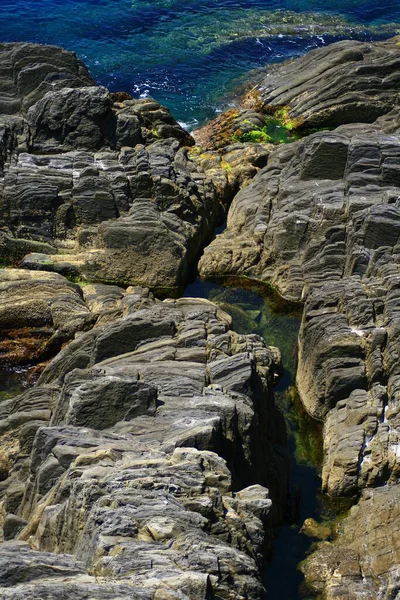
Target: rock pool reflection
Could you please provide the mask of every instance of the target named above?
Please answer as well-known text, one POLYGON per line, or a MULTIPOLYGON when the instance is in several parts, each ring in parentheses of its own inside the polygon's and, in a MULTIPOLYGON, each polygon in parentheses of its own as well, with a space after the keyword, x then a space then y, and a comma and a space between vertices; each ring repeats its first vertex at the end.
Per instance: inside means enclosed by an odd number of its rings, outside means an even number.
POLYGON ((32 368, 31 364, 27 366, 24 366, 7 369, 8 368, 0 368, 0 402, 8 399, 20 394, 34 382, 29 380, 29 372, 32 368))

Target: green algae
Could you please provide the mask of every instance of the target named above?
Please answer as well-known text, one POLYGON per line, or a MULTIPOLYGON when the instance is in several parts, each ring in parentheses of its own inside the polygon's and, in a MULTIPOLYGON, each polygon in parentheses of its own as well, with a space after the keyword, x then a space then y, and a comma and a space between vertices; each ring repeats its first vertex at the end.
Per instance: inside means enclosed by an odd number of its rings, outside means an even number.
POLYGON ((226 161, 222 160, 221 161, 220 165, 228 175, 229 174, 232 172, 232 165, 226 161))
POLYGON ((261 128, 255 127, 250 131, 240 134, 233 134, 232 139, 233 142, 246 143, 246 142, 255 143, 267 143, 273 141, 269 134, 267 124, 261 128))
POLYGON ((297 140, 301 138, 301 135, 291 129, 289 130, 285 127, 280 120, 273 117, 267 119, 267 130, 270 137, 271 142, 275 145, 285 143, 289 143, 297 140))
POLYGON ((290 143, 298 140, 315 131, 301 129, 301 121, 297 119, 291 119, 288 107, 281 107, 265 116, 265 123, 262 127, 258 127, 245 120, 243 121, 243 125, 250 125, 251 129, 247 131, 243 132, 239 128, 231 137, 231 142, 246 143, 271 143, 275 145, 290 143))
POLYGON ((296 425, 295 429, 293 433, 296 442, 295 447, 295 454, 297 462, 303 462, 311 465, 315 467, 319 470, 322 466, 323 458, 323 424, 309 416, 303 406, 295 385, 289 391, 291 404, 289 413, 291 421, 296 425))

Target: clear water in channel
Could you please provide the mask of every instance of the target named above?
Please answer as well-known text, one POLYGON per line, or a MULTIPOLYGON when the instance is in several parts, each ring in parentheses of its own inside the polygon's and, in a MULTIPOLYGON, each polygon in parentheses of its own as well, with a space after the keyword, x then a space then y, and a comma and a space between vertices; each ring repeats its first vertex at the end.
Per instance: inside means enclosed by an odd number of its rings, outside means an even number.
POLYGON ((96 81, 116 91, 120 90, 139 96, 151 95, 170 108, 176 118, 192 127, 216 115, 226 104, 227 94, 248 70, 304 53, 312 48, 343 38, 371 39, 385 38, 396 33, 400 25, 400 2, 394 0, 264 0, 0 0, 1 41, 28 41, 60 45, 75 52, 85 62, 96 81))
POLYGON ((293 401, 292 393, 295 375, 297 351, 297 340, 301 319, 299 310, 289 312, 285 303, 276 304, 276 299, 261 295, 254 291, 237 287, 225 287, 209 281, 197 280, 186 288, 185 297, 202 297, 216 303, 232 317, 232 328, 239 333, 255 333, 262 336, 268 344, 279 347, 281 351, 284 370, 279 382, 275 388, 275 400, 285 416, 291 457, 290 474, 290 493, 296 500, 298 511, 292 522, 284 525, 274 545, 273 557, 264 576, 267 593, 266 600, 307 600, 309 596, 302 588, 303 578, 297 566, 305 558, 312 541, 299 531, 305 519, 310 517, 319 520, 328 520, 333 516, 326 501, 319 493, 320 487, 319 467, 321 446, 320 429, 293 401))

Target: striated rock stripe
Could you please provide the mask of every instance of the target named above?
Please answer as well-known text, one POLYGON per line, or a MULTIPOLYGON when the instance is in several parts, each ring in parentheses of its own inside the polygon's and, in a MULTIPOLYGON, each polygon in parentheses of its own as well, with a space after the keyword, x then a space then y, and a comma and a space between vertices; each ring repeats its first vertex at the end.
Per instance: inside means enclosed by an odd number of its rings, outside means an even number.
MULTIPOLYGON (((256 335, 242 336, 229 330, 230 317, 208 301, 192 299, 156 302, 147 291, 132 287, 127 292, 101 285, 82 288, 88 308, 97 310, 97 324, 89 331, 79 333, 45 369, 37 386, 2 404, 1 429, 13 437, 19 451, 8 456, 8 470, 0 485, 5 543, 0 546, 0 591, 3 598, 37 597, 50 598, 139 598, 193 600, 202 598, 259 599, 265 594, 259 574, 266 553, 271 549, 273 530, 281 519, 286 502, 288 463, 284 422, 273 401, 272 382, 277 369, 276 354, 256 335)), ((50 280, 63 278, 57 275, 47 275, 50 280)))

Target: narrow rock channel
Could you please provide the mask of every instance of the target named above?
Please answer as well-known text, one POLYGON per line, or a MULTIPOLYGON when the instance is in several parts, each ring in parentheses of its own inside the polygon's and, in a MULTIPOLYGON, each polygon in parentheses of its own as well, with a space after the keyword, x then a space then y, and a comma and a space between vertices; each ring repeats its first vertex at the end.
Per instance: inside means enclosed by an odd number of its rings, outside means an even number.
POLYGON ((267 167, 236 195, 229 212, 227 229, 207 247, 198 266, 202 277, 246 277, 274 285, 285 298, 305 302, 299 337, 299 362, 296 381, 301 401, 309 414, 324 423, 322 479, 322 491, 334 499, 354 505, 335 529, 332 538, 318 543, 301 567, 313 592, 328 600, 339 597, 378 599, 391 597, 399 591, 399 425, 398 259, 399 247, 399 114, 397 103, 400 82, 397 76, 400 54, 398 38, 376 43, 339 42, 282 65, 271 66, 226 126, 236 128, 243 119, 279 117, 284 126, 304 137, 271 153, 267 167))
POLYGON ((289 501, 285 524, 280 529, 274 542, 272 555, 265 576, 265 585, 268 599, 275 600, 286 598, 293 600, 301 600, 309 596, 302 583, 304 578, 299 570, 299 564, 304 560, 311 545, 311 538, 300 530, 306 519, 322 520, 335 518, 326 498, 320 496, 322 448, 321 424, 314 421, 302 410, 299 401, 295 402, 295 372, 297 365, 297 340, 300 327, 302 307, 295 308, 266 289, 257 291, 240 287, 219 285, 213 282, 198 279, 186 288, 185 297, 204 297, 221 306, 233 318, 232 327, 240 333, 255 333, 262 336, 269 345, 277 346, 282 352, 282 371, 274 389, 277 404, 284 414, 288 433, 288 445, 290 453, 289 501))

